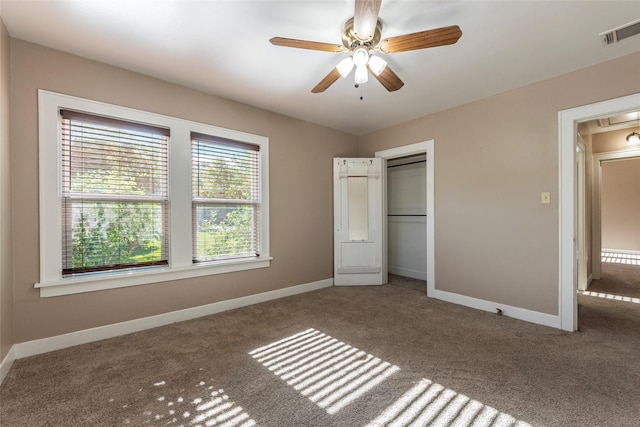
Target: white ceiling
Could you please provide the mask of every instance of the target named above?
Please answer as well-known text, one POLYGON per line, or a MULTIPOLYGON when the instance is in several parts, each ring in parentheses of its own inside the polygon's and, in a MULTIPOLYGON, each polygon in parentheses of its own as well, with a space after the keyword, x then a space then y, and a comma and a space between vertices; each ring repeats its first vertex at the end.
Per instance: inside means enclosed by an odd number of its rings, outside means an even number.
POLYGON ((640 51, 640 36, 635 36, 605 48, 598 39, 600 33, 640 19, 640 1, 429 1, 383 0, 380 12, 383 38, 456 24, 463 30, 458 44, 383 56, 406 85, 398 91, 389 94, 373 77, 359 89, 354 88, 353 75, 338 81, 323 93, 314 95, 309 91, 346 55, 273 46, 267 40, 275 36, 341 44, 342 25, 353 15, 353 0, 331 1, 138 1, 12 1, 0 0, 0 13, 11 36, 166 80, 213 94, 358 135, 363 134, 628 54, 640 51))

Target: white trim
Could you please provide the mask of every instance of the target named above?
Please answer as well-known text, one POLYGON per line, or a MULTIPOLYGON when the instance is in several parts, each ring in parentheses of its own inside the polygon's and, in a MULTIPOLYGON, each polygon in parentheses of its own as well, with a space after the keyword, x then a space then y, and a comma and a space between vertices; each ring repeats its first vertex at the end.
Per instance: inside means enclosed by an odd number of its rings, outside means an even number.
POLYGON ((201 317, 225 311, 277 299, 333 286, 333 278, 309 283, 228 300, 133 320, 69 333, 52 337, 15 344, 15 359, 18 359, 57 350, 154 328, 201 317))
POLYGON ((94 275, 84 275, 80 277, 72 277, 37 283, 33 286, 39 288, 41 297, 53 297, 73 294, 149 284, 217 274, 269 267, 271 258, 258 257, 253 259, 239 260, 233 260, 226 262, 220 262, 213 266, 201 264, 179 268, 151 267, 147 269, 134 271, 124 270, 98 273, 94 275))
POLYGON ((574 332, 577 328, 577 300, 575 254, 575 218, 576 184, 575 180, 577 123, 613 114, 623 113, 640 108, 640 93, 558 112, 559 132, 559 163, 559 265, 558 306, 560 321, 560 329, 574 332))
POLYGON ((559 316, 543 313, 512 306, 502 304, 490 301, 484 300, 440 290, 434 291, 434 298, 453 303, 497 314, 497 310, 500 309, 502 315, 537 324, 550 327, 559 328, 560 324, 559 316))
POLYGON ((262 136, 158 114, 47 91, 38 90, 39 131, 39 195, 40 217, 40 281, 33 286, 40 289, 40 297, 49 297, 138 285, 266 267, 270 266, 269 219, 269 138, 262 136), (61 193, 60 176, 59 111, 61 107, 111 117, 151 124, 170 129, 171 134, 169 148, 169 196, 169 237, 170 241, 169 266, 164 267, 81 275, 74 277, 62 277, 61 245, 61 214, 60 203, 61 193), (261 216, 259 257, 239 260, 221 261, 194 265, 192 261, 191 164, 191 132, 197 132, 250 143, 260 146, 260 212, 261 216))
POLYGON ((10 347, 9 351, 5 357, 0 364, 0 384, 1 386, 12 365, 16 358, 15 355, 15 345, 10 347))
MULTIPOLYGON (((434 218, 435 207, 434 190, 435 144, 434 140, 429 140, 395 148, 379 151, 375 153, 375 157, 383 158, 385 161, 394 158, 409 156, 409 155, 426 153, 427 162, 426 169, 426 229, 427 261, 427 273, 426 277, 427 285, 427 296, 432 297, 435 291, 435 216, 434 218)), ((384 190, 385 194, 384 208, 386 212, 386 187, 384 190)), ((385 236, 385 256, 386 254, 386 234, 385 236)), ((385 257, 385 270, 387 261, 385 257)), ((386 167, 385 172, 386 177, 386 167)))

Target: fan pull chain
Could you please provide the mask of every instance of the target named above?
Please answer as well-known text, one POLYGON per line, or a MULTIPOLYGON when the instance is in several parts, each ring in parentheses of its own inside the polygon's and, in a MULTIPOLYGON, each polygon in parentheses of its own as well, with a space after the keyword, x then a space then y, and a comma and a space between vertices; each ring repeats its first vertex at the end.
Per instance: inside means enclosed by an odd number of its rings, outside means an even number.
POLYGON ((355 84, 355 88, 358 89, 359 87, 360 91, 360 96, 359 98, 362 102, 364 98, 363 97, 363 90, 361 85, 359 84, 355 84))

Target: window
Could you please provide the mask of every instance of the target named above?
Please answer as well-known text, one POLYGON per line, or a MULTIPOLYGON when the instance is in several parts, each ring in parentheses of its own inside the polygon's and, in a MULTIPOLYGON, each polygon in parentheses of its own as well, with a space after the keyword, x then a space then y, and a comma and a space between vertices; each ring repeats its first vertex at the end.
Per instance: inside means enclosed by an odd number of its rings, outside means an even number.
POLYGON ((40 281, 34 285, 45 297, 116 288, 266 267, 270 265, 269 245, 268 138, 176 118, 39 90, 39 108, 40 281))
POLYGON ((62 178, 62 275, 144 266, 168 264, 168 245, 167 146, 169 131, 165 129, 66 110, 61 110, 62 178))
POLYGON ((260 215, 259 190, 259 146, 224 139, 192 132, 193 225, 193 258, 194 262, 239 258, 254 257, 259 255, 259 246, 258 235, 260 215))

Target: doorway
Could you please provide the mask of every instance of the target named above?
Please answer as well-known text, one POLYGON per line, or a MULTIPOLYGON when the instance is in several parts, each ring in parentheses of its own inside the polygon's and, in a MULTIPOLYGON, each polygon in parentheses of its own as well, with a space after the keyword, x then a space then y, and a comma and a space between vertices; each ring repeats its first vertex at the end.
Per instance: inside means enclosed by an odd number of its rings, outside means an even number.
POLYGON ((426 153, 387 160, 386 164, 387 224, 387 257, 389 274, 426 281, 426 153))
MULTIPOLYGON (((559 126, 560 146, 559 157, 560 179, 560 240, 559 263, 560 270, 559 279, 559 300, 558 313, 559 327, 564 330, 571 331, 577 330, 578 322, 577 297, 577 285, 578 275, 576 259, 576 249, 580 242, 576 231, 578 218, 577 209, 578 200, 577 169, 577 127, 578 123, 613 115, 640 110, 640 93, 623 97, 562 111, 559 112, 559 126)), ((594 232, 593 239, 597 238, 594 232)))
MULTIPOLYGON (((434 144, 434 140, 430 140, 395 148, 381 151, 375 153, 375 157, 384 159, 385 163, 389 163, 393 164, 398 159, 416 156, 424 156, 424 160, 426 161, 424 179, 425 179, 424 186, 420 186, 421 190, 425 192, 425 208, 423 212, 425 226, 421 228, 421 232, 424 233, 424 240, 421 235, 418 240, 420 244, 425 245, 424 250, 426 257, 426 270, 423 274, 427 283, 427 296, 433 297, 435 290, 434 231, 435 227, 434 216, 434 165, 435 161, 434 144)), ((384 252, 385 258, 384 265, 388 274, 389 266, 389 229, 385 220, 383 235, 385 236, 384 243, 384 252)), ((387 168, 383 167, 384 171, 385 189, 383 203, 385 211, 384 215, 388 218, 388 195, 386 190, 387 184, 389 178, 387 168)))
POLYGON ((593 232, 595 236, 593 267, 593 281, 586 295, 612 299, 620 297, 636 298, 640 297, 640 231, 637 224, 637 213, 640 209, 640 150, 635 149, 594 154, 594 177, 593 232))
POLYGON ((640 299, 640 232, 636 219, 640 204, 640 150, 628 150, 624 144, 622 151, 614 151, 608 144, 604 149, 612 151, 601 152, 601 143, 616 141, 621 145, 625 143, 624 139, 629 130, 622 132, 612 132, 595 135, 592 146, 593 150, 594 189, 593 232, 598 243, 594 245, 593 270, 593 279, 590 283, 588 289, 579 295, 579 330, 584 331, 598 330, 605 334, 629 332, 629 325, 637 324, 640 299))
MULTIPOLYGON (((625 252, 631 248, 624 243, 620 242, 620 237, 615 239, 603 242, 603 169, 608 166, 609 171, 612 175, 615 169, 621 169, 615 166, 624 166, 628 164, 627 160, 632 161, 627 165, 635 169, 635 164, 637 164, 640 158, 640 149, 619 151, 594 154, 593 159, 593 209, 592 218, 593 240, 593 250, 592 275, 594 280, 600 279, 602 274, 602 260, 601 254, 607 249, 616 253, 625 252)), ((634 217, 630 225, 628 218, 622 222, 620 217, 617 224, 624 227, 625 223, 629 227, 637 227, 634 217)), ((619 200, 630 199, 620 194, 615 198, 619 200)), ((617 191, 614 184, 614 187, 609 186, 608 192, 617 191)), ((609 228, 616 221, 609 221, 609 228)), ((618 235, 621 230, 615 231, 618 235)))

